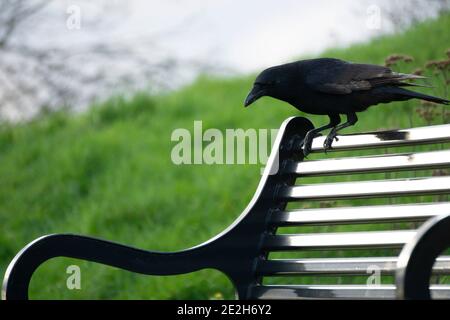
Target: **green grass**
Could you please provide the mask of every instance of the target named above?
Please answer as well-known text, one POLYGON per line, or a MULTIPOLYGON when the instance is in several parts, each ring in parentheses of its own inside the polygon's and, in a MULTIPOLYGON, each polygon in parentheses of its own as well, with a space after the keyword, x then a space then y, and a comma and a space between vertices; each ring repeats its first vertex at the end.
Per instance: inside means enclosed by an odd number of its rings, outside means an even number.
MULTIPOLYGON (((25 244, 39 236, 51 233, 76 233, 103 238, 150 250, 177 250, 201 243, 226 228, 243 210, 253 195, 260 178, 261 165, 173 165, 170 156, 174 143, 170 139, 172 131, 177 128, 192 129, 194 120, 203 120, 203 128, 278 128, 285 118, 299 114, 292 107, 269 98, 262 99, 249 109, 242 108, 243 100, 251 85, 254 75, 242 78, 218 79, 202 77, 191 85, 164 96, 150 96, 139 93, 131 99, 113 98, 84 114, 75 116, 60 112, 43 116, 25 125, 0 125, 0 274, 4 273, 8 263, 25 244)), ((189 299, 221 297, 233 298, 233 289, 227 278, 217 271, 206 270, 193 274, 164 278, 137 275, 111 268, 59 257, 46 263, 35 274, 31 287, 31 297, 45 299, 60 298, 83 299, 189 299), (66 290, 66 268, 71 264, 80 265, 82 274, 82 290, 66 290)), ((327 51, 322 55, 362 62, 382 64, 387 55, 394 53, 408 54, 415 58, 413 65, 420 66, 430 59, 441 58, 450 46, 450 15, 446 14, 434 21, 429 21, 413 27, 403 34, 382 37, 365 44, 327 51)), ((425 125, 425 121, 413 112, 418 102, 406 102, 374 107, 360 116, 359 124, 347 132, 425 125)), ((327 122, 326 117, 310 117, 316 126, 327 122)), ((411 71, 407 64, 399 71, 411 71)))

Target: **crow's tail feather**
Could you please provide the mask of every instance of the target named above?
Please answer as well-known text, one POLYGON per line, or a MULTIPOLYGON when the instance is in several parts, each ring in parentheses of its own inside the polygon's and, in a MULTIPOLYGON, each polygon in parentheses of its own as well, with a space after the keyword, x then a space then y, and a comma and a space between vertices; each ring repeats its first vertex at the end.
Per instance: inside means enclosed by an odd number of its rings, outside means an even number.
POLYGON ((432 102, 440 104, 449 105, 450 101, 449 100, 424 94, 417 92, 397 87, 396 89, 395 87, 395 94, 398 94, 408 99, 411 98, 415 98, 432 102))

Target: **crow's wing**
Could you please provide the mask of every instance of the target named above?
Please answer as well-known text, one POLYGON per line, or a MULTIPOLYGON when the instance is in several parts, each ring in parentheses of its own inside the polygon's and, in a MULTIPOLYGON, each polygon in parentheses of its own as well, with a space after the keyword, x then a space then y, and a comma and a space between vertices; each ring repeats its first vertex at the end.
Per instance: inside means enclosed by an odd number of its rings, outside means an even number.
POLYGON ((311 89, 324 93, 335 94, 349 94, 355 91, 360 91, 369 90, 377 86, 384 85, 393 85, 397 86, 406 85, 414 85, 403 81, 406 80, 424 78, 420 76, 393 72, 390 68, 376 65, 350 63, 342 62, 325 63, 316 67, 309 72, 306 77, 306 82, 311 89))

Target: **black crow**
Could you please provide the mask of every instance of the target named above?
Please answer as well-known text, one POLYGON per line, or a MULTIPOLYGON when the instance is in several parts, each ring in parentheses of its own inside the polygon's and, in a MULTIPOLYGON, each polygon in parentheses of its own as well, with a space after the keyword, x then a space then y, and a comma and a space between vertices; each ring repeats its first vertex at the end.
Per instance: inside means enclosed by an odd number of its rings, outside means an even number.
POLYGON ((355 124, 358 119, 355 113, 367 110, 368 106, 395 101, 400 101, 415 98, 442 104, 449 104, 449 100, 443 99, 404 89, 403 86, 422 86, 405 81, 408 80, 426 78, 417 75, 397 73, 386 67, 376 65, 352 63, 332 58, 321 58, 317 59, 305 60, 272 67, 261 72, 256 79, 253 87, 245 101, 245 106, 247 107, 262 96, 269 96, 289 103, 299 110, 309 114, 328 115, 331 123, 312 130, 307 133, 303 143, 303 152, 306 157, 310 152, 313 138, 325 129, 332 129, 324 141, 325 150, 330 149, 338 131, 355 124), (341 124, 340 114, 347 115, 347 122, 341 124))

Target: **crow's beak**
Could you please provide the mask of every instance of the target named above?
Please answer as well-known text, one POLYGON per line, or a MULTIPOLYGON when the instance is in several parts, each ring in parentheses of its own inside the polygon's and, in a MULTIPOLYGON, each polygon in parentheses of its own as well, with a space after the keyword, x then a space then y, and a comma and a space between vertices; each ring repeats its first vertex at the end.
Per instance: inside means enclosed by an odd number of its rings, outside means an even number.
POLYGON ((265 95, 265 90, 258 86, 254 86, 250 92, 247 96, 244 103, 244 107, 247 107, 261 97, 265 95))

